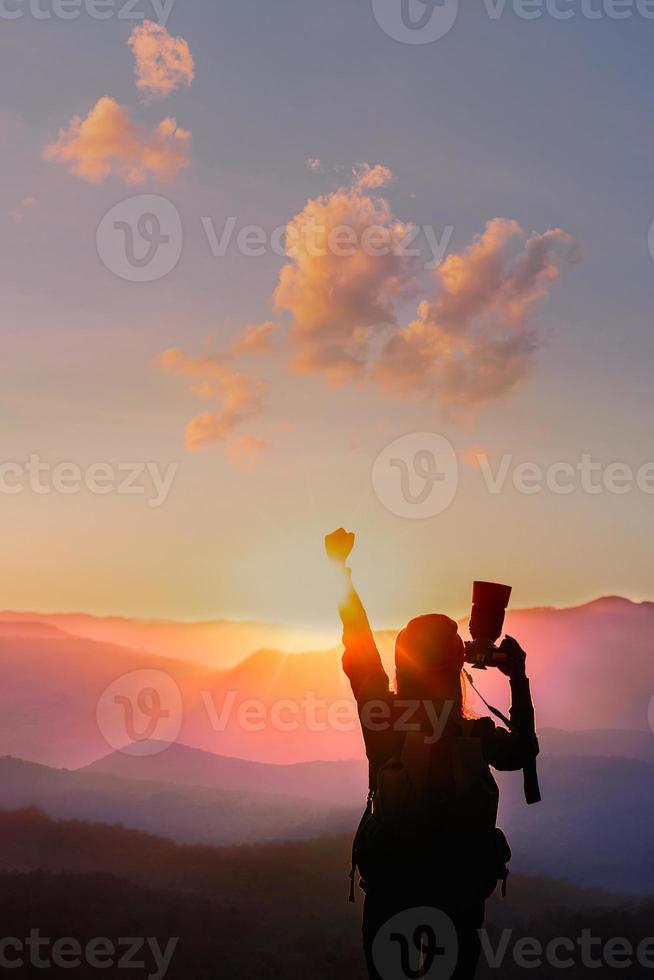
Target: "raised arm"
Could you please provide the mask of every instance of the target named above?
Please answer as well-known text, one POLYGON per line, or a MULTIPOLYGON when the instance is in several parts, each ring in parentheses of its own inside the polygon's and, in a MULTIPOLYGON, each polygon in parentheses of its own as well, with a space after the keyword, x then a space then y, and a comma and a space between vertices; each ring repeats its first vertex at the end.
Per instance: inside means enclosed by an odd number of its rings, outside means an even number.
POLYGON ((328 557, 342 572, 344 589, 342 598, 339 604, 339 612, 343 626, 343 643, 344 647, 343 668, 349 679, 357 701, 366 700, 389 690, 389 679, 384 670, 364 606, 353 584, 351 570, 346 564, 355 542, 355 535, 341 528, 326 536, 325 545, 328 557))

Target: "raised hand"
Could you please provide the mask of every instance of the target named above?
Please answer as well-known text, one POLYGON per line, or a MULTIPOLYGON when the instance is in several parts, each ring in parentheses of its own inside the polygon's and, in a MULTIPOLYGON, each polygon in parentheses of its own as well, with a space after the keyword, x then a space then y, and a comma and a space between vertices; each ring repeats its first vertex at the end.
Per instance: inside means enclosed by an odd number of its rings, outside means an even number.
POLYGON ((354 546, 355 542, 355 534, 352 532, 347 532, 342 527, 335 531, 325 537, 325 547, 327 555, 329 559, 340 564, 344 565, 354 546))
POLYGON ((520 678, 526 676, 526 654, 517 641, 513 637, 506 635, 499 647, 499 651, 505 655, 505 659, 497 664, 500 671, 507 676, 511 678, 520 678))

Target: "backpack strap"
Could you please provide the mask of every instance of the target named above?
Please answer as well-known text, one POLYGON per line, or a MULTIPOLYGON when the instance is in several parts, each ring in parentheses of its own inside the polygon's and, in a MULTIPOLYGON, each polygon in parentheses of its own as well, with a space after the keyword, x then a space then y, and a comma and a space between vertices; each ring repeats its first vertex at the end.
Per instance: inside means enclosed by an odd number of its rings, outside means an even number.
POLYGON ((349 902, 355 905, 356 899, 356 888, 355 884, 357 865, 357 849, 359 838, 364 826, 367 822, 372 813, 374 798, 374 790, 370 789, 368 795, 366 803, 366 808, 358 826, 353 842, 352 848, 351 869, 349 875, 350 883, 349 902))

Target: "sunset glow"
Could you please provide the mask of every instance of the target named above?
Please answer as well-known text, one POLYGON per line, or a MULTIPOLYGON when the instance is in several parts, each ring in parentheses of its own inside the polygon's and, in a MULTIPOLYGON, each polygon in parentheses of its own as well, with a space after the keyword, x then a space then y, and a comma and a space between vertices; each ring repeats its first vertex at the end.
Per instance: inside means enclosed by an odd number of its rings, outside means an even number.
MULTIPOLYGON (((339 37, 340 65, 329 94, 316 75, 272 74, 259 37, 243 56, 226 39, 247 23, 246 10, 192 12, 178 8, 167 23, 76 20, 61 35, 62 57, 50 62, 48 88, 36 99, 39 71, 28 31, 46 31, 23 17, 11 22, 2 60, 15 80, 13 102, 1 117, 6 254, 4 471, 7 559, 0 574, 4 607, 21 610, 74 611, 161 618, 261 620, 300 630, 301 641, 335 636, 319 545, 327 529, 346 523, 359 531, 358 573, 376 623, 394 628, 415 612, 437 607, 464 616, 473 577, 513 582, 515 606, 566 605, 613 592, 639 600, 649 594, 649 550, 641 529, 648 520, 651 491, 605 492, 601 480, 620 464, 637 473, 652 457, 647 432, 651 335, 646 328, 651 265, 642 210, 623 187, 606 194, 638 119, 626 82, 613 87, 611 117, 618 131, 609 148, 588 158, 588 105, 566 58, 554 79, 538 46, 532 51, 533 90, 529 100, 496 71, 496 58, 526 25, 507 19, 495 34, 481 21, 468 29, 484 39, 467 70, 467 86, 449 84, 459 65, 448 35, 437 54, 379 37, 390 71, 402 73, 413 112, 404 113, 404 99, 379 90, 372 64, 355 69, 370 17, 353 11, 349 34, 339 37), (395 440, 420 431, 442 434, 458 459, 458 484, 451 506, 425 520, 404 519, 378 492, 371 477, 375 459, 395 440), (558 94, 564 92, 573 167, 563 177, 551 122, 543 121, 532 141, 513 139, 558 94), (80 468, 80 491, 52 489, 47 474, 15 476, 34 454, 49 465, 80 468), (178 215, 184 241, 161 245, 169 212, 155 210, 163 197, 178 215), (95 465, 116 470, 108 490, 90 492, 86 475, 95 465), (144 260, 161 246, 161 272, 128 263, 129 247, 144 260), (226 92, 247 64, 253 99, 226 92), (396 139, 379 144, 370 126, 382 111, 396 139), (588 456, 601 492, 581 486, 579 470, 588 456), (540 489, 520 489, 524 465, 541 471, 540 489), (551 489, 564 467, 575 470, 572 491, 551 489), (353 90, 366 112, 355 119, 345 110, 353 90), (120 466, 142 467, 125 493, 120 466), (158 492, 144 464, 158 466, 165 492, 158 492), (148 194, 145 218, 128 209, 148 194), (620 246, 605 249, 607 222, 620 246), (598 542, 599 525, 615 530, 598 542)), ((291 65, 294 28, 282 18, 274 31, 281 61, 291 65)), ((543 21, 526 37, 564 44, 555 23, 543 21)), ((602 59, 584 49, 586 77, 600 79, 602 59)), ((631 36, 635 23, 598 25, 631 36)))

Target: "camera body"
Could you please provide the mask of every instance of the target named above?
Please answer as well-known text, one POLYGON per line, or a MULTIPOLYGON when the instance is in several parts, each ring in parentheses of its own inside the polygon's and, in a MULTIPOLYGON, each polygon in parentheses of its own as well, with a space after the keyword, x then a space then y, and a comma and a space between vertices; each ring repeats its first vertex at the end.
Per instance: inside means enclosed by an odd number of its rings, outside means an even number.
POLYGON ((485 670, 490 666, 496 666, 505 660, 505 655, 501 653, 495 643, 502 633, 506 609, 510 599, 512 587, 495 583, 476 581, 473 585, 472 610, 469 625, 472 640, 465 643, 465 661, 477 669, 485 670))

